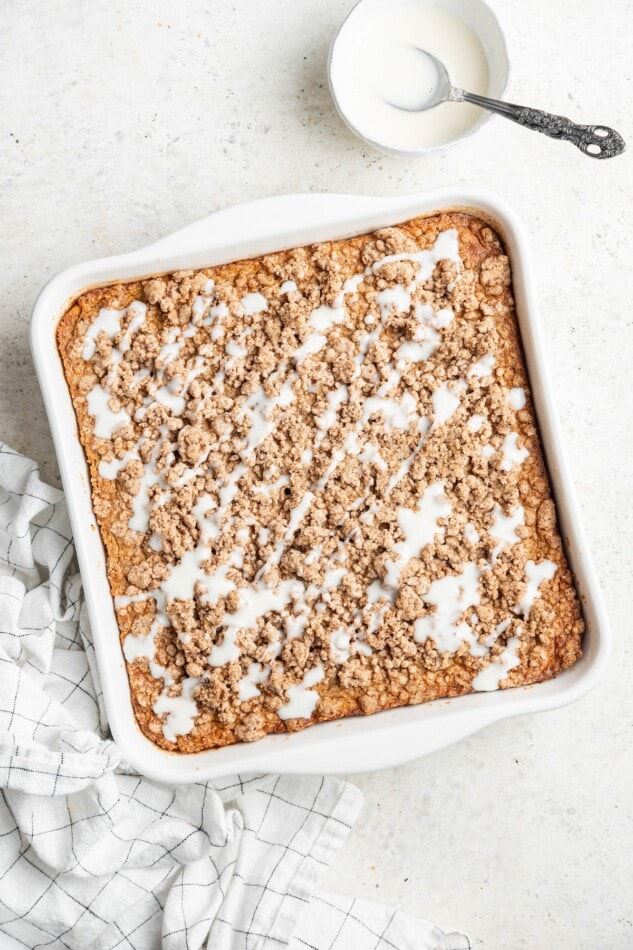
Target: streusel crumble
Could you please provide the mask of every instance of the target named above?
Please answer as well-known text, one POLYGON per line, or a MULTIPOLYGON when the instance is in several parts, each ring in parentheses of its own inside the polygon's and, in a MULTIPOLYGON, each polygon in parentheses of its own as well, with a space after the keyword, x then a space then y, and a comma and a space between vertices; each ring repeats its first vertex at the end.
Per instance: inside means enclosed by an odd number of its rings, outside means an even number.
POLYGON ((137 720, 144 733, 164 749, 191 752, 299 729, 316 722, 449 696, 537 682, 552 677, 580 657, 583 625, 577 597, 563 551, 530 398, 513 305, 510 268, 500 239, 486 223, 470 215, 446 212, 352 239, 275 253, 194 273, 189 271, 88 291, 62 317, 57 336, 91 473, 94 509, 100 525, 137 720))

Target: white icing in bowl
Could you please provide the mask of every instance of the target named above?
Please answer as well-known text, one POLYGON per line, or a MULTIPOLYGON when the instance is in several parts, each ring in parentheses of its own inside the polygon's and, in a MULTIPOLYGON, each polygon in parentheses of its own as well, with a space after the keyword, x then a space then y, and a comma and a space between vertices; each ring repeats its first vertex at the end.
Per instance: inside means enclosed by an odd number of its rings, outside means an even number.
POLYGON ((453 85, 498 99, 503 95, 508 79, 508 60, 504 37, 496 17, 482 0, 359 0, 337 33, 331 46, 328 73, 331 92, 337 109, 349 128, 364 141, 382 151, 414 156, 449 145, 472 133, 490 117, 487 111, 462 103, 442 103, 426 111, 409 112, 389 104, 396 101, 404 106, 414 106, 428 98, 435 86, 435 72, 429 60, 416 50, 425 48, 445 64, 453 85))

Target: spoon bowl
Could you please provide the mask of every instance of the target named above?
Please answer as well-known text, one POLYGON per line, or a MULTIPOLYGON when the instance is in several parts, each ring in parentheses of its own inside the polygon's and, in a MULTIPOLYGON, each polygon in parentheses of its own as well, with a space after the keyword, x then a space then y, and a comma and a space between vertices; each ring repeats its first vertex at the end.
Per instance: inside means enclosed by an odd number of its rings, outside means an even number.
POLYGON ((416 52, 425 57, 432 63, 436 73, 435 85, 430 94, 426 99, 421 100, 418 104, 411 106, 393 100, 389 100, 389 104, 403 111, 414 112, 426 111, 445 101, 450 99, 451 84, 448 72, 443 63, 436 57, 428 51, 415 47, 416 52))

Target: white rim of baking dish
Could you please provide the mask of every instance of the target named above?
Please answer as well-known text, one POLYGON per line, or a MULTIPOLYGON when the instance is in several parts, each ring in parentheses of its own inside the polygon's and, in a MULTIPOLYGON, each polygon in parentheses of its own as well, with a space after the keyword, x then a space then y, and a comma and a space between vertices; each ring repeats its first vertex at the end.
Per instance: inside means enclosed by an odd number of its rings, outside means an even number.
POLYGON ((34 307, 31 324, 31 348, 54 440, 76 545, 108 718, 114 739, 130 765, 147 776, 167 783, 186 783, 217 778, 231 773, 276 772, 293 774, 350 773, 398 765, 451 744, 496 721, 516 715, 557 708, 577 700, 593 687, 607 664, 612 638, 565 458, 561 432, 553 404, 526 233, 513 211, 498 197, 482 189, 445 189, 398 197, 324 194, 287 195, 261 199, 217 212, 140 250, 73 266, 53 278, 42 290, 34 307), (318 241, 342 239, 424 215, 448 210, 468 210, 490 221, 505 240, 512 267, 514 292, 531 390, 565 546, 582 603, 586 624, 583 657, 570 669, 545 683, 488 693, 480 693, 310 726, 307 730, 192 754, 171 753, 161 749, 143 735, 135 720, 117 623, 105 568, 105 554, 92 507, 88 469, 54 336, 60 317, 79 294, 92 287, 183 269, 200 268, 318 241))

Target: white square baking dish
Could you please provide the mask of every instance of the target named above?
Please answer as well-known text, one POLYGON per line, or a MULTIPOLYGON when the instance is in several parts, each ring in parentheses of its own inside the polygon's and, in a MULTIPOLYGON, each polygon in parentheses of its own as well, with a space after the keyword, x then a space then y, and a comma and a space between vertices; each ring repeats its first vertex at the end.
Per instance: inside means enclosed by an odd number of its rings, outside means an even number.
POLYGON ((183 783, 205 780, 236 772, 327 773, 366 771, 400 764, 458 741, 486 725, 509 716, 555 708, 577 700, 593 686, 606 665, 610 644, 608 625, 567 468, 549 385, 526 234, 511 209, 494 195, 480 190, 446 189, 394 198, 323 194, 289 195, 263 199, 218 212, 145 248, 125 255, 79 264, 60 273, 43 289, 34 308, 31 326, 31 346, 55 444, 76 543, 109 721, 114 737, 130 764, 141 773, 164 782, 183 783), (269 736, 252 743, 187 755, 163 751, 143 735, 135 722, 124 660, 105 567, 105 555, 92 508, 88 470, 55 339, 56 324, 71 302, 88 288, 181 269, 205 267, 319 241, 346 238, 415 217, 449 209, 470 210, 489 220, 504 237, 512 266, 517 311, 535 408, 567 553, 581 599, 586 623, 583 658, 556 679, 529 687, 472 695, 321 724, 291 735, 269 736))

